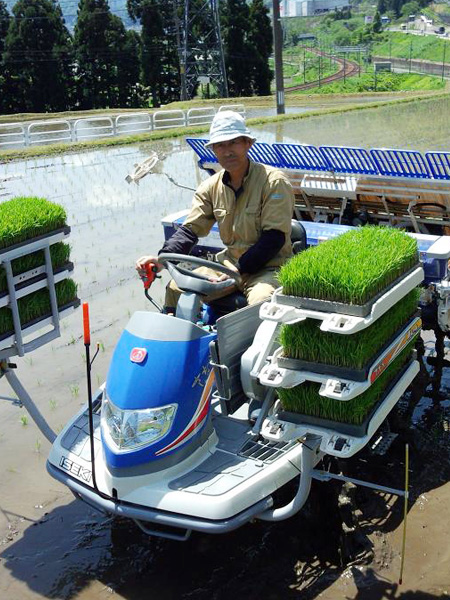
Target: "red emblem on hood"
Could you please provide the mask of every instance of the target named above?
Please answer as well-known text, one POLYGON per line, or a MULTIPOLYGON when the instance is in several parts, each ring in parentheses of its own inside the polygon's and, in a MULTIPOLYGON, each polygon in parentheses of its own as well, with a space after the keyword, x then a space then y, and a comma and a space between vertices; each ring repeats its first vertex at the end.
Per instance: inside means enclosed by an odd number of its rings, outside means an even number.
POLYGON ((147 350, 144 348, 140 348, 136 347, 134 348, 133 348, 130 354, 130 360, 135 363, 142 363, 146 357, 147 355, 147 350))

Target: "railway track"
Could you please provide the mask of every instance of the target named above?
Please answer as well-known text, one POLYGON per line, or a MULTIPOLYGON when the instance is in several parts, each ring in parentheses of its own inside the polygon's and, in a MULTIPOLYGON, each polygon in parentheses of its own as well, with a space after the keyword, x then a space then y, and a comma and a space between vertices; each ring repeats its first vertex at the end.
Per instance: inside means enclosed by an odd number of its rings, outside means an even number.
MULTIPOLYGON (((286 93, 314 88, 320 85, 324 85, 343 79, 357 75, 361 69, 357 62, 335 57, 332 59, 340 65, 340 67, 338 71, 332 75, 300 85, 285 88, 286 93)), ((330 55, 317 50, 310 49, 310 51, 318 55, 328 58, 330 58, 330 55)))

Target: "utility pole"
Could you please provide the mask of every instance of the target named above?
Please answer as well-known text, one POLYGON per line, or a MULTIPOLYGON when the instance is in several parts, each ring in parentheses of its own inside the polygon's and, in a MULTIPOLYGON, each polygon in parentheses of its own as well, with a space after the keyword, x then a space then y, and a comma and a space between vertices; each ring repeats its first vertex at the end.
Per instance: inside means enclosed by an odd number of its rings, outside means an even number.
POLYGON ((446 48, 446 44, 444 40, 443 49, 443 55, 442 70, 442 74, 441 81, 445 80, 444 79, 445 73, 445 66, 446 48))
POLYGON ((272 0, 273 4, 273 30, 274 48, 275 70, 276 92, 277 114, 285 114, 284 82, 283 77, 282 48, 282 33, 280 15, 280 0, 272 0))
POLYGON ((303 75, 304 83, 306 83, 306 46, 303 46, 303 75))
POLYGON ((318 68, 318 72, 319 88, 321 87, 321 55, 319 54, 318 68))
POLYGON ((174 16, 175 27, 177 48, 179 60, 180 78, 180 100, 187 100, 186 82, 185 71, 185 65, 183 47, 181 42, 180 21, 178 13, 178 0, 173 0, 174 16))
POLYGON ((411 73, 411 69, 412 53, 412 44, 413 46, 412 37, 410 41, 409 56, 409 73, 411 73))

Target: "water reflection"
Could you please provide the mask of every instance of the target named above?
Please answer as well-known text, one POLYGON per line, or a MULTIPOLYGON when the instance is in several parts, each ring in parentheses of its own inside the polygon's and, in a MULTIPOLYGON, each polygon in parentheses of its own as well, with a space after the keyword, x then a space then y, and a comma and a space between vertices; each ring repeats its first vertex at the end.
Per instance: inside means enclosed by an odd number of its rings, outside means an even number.
POLYGON ((373 109, 367 109, 319 116, 280 123, 265 125, 259 138, 260 141, 273 142, 277 140, 277 131, 281 128, 285 142, 300 142, 318 145, 339 145, 360 146, 366 148, 377 147, 415 149, 423 152, 429 150, 448 150, 450 137, 450 98, 446 97, 441 99, 385 106, 373 109))

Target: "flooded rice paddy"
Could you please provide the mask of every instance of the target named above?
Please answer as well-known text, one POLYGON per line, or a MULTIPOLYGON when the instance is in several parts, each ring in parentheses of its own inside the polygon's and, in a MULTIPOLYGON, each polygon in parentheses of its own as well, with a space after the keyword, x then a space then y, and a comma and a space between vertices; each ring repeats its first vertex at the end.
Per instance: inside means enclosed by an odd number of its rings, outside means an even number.
MULTIPOLYGON (((276 524, 256 523, 221 537, 194 534, 186 544, 149 538, 132 525, 100 515, 74 499, 67 490, 47 475, 44 465, 50 446, 24 412, 7 400, 0 403, 0 596, 4 600, 35 600, 44 598, 90 600, 114 597, 128 600, 157 599, 310 599, 441 598, 450 593, 449 503, 450 341, 429 331, 423 333, 424 344, 420 375, 393 415, 392 429, 400 434, 385 457, 362 455, 344 463, 333 464, 331 469, 391 487, 402 487, 405 441, 411 448, 411 496, 403 586, 398 586, 402 527, 402 501, 364 488, 343 489, 336 484, 315 483, 304 511, 288 521, 276 524)), ((60 203, 66 208, 71 229, 72 257, 81 300, 90 302, 92 341, 100 343, 100 354, 93 367, 93 386, 103 381, 114 344, 132 312, 150 308, 133 268, 137 256, 159 250, 163 237, 161 217, 189 206, 192 191, 204 175, 197 170, 195 157, 182 140, 0 164, 0 201, 19 195, 39 195, 60 203), (125 183, 125 176, 154 149, 163 157, 159 173, 146 176, 138 185, 125 183)), ((422 150, 450 149, 450 100, 438 100, 319 117, 254 128, 259 141, 281 140, 325 144, 396 147, 422 150)), ((84 350, 81 338, 81 315, 79 310, 63 321, 61 338, 17 361, 17 374, 53 428, 58 431, 86 400, 84 350)), ((161 301, 165 279, 152 287, 156 300, 161 301)), ((0 396, 9 398, 13 394, 2 379, 0 396)))

